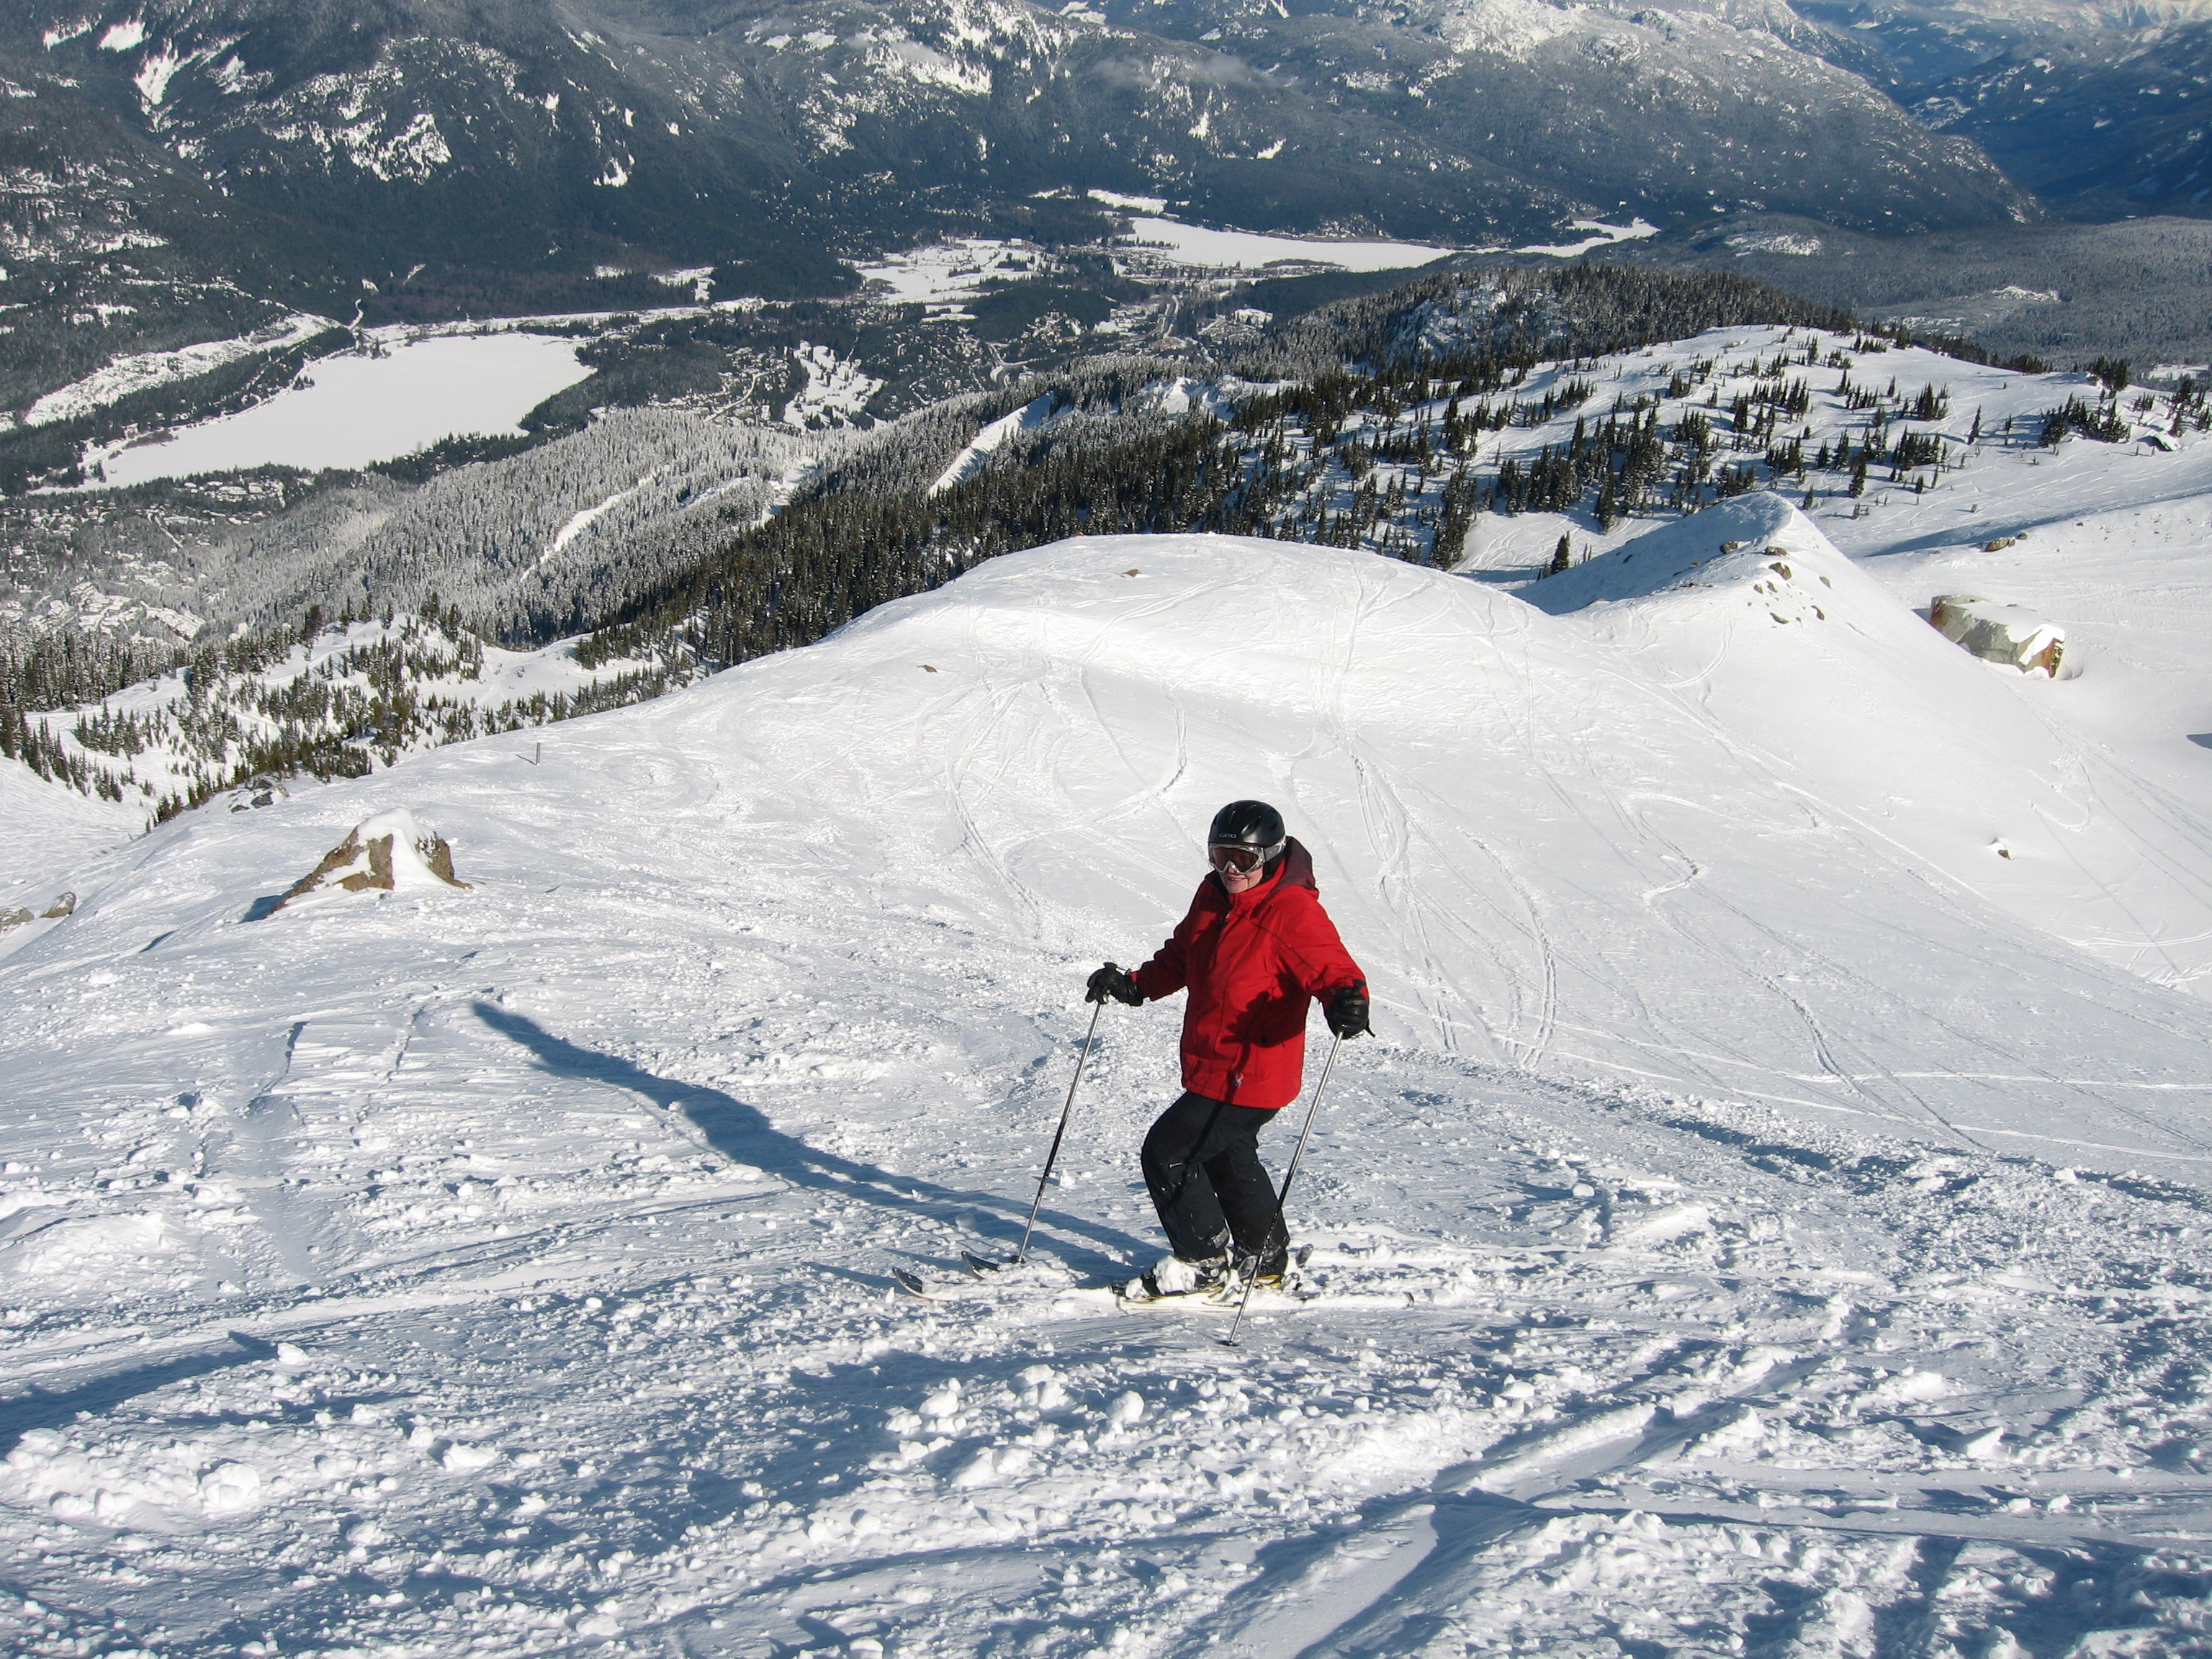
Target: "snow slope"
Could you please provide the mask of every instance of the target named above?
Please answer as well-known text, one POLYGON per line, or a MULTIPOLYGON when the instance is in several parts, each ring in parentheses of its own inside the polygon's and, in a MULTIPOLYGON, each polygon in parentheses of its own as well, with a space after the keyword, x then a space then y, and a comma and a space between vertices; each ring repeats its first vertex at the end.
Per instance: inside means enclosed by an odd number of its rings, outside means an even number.
POLYGON ((2075 687, 1981 662, 1954 646, 1835 548, 1812 522, 1775 495, 1727 501, 1526 590, 1530 600, 1553 614, 1579 613, 1601 636, 1631 650, 1654 678, 1679 687, 1771 757, 1775 770, 1836 813, 1898 843, 1975 895, 2134 972, 2183 987, 2212 971, 2212 819, 2199 799, 2157 787, 2076 730, 2061 710, 2075 687))
MULTIPOLYGON (((1667 590, 1558 617, 1476 582, 1350 552, 1195 537, 1079 541, 994 561, 941 590, 657 702, 551 728, 538 767, 498 739, 453 746, 251 813, 193 812, 78 871, 81 910, 0 965, 22 1015, 0 1034, 0 1318, 8 1325, 0 1521, 12 1571, 0 1628, 22 1653, 2189 1653, 2212 1584, 2207 1439, 2205 1006, 1983 900, 1901 833, 1833 806, 1727 696, 1683 684, 1630 622, 1684 603, 1667 590), (1377 988, 1379 1040, 1347 1048, 1291 1208, 1322 1298, 1264 1307, 1235 1352, 1198 1315, 1128 1315, 1045 1273, 989 1288, 945 1273, 955 1244, 1009 1245, 1067 1081, 1088 968, 1146 953, 1188 901, 1212 809, 1243 793, 1274 799, 1316 852, 1323 895, 1377 988), (351 895, 250 921, 372 812, 404 807, 448 838, 464 890, 351 895), (896 1263, 944 1282, 933 1304, 890 1290, 896 1263)), ((1174 1010, 1113 1010, 1040 1231, 1046 1261, 1126 1273, 1157 1249, 1133 1147, 1171 1087, 1174 1010)), ((1907 675, 1917 667, 1865 584, 1845 598, 1907 675)))
POLYGON ((47 782, 17 761, 0 763, 0 909, 18 908, 36 896, 46 900, 36 908, 43 910, 52 897, 41 890, 99 853, 123 842, 143 827, 143 812, 82 794, 64 785, 47 782))

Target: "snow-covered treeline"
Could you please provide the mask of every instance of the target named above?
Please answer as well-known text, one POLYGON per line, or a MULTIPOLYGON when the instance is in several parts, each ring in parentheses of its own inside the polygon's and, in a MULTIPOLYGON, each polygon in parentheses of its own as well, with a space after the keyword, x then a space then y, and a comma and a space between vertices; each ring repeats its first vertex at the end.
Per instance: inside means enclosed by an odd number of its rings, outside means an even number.
MULTIPOLYGON (((1566 539, 1684 514, 1759 489, 1785 489, 1808 506, 1892 489, 1924 494, 1979 458, 2053 447, 2080 433, 2109 444, 2154 425, 2162 438, 2203 425, 2208 411, 2193 385, 2121 405, 2125 378, 2032 374, 1903 347, 1880 335, 1768 324, 1611 353, 1532 360, 1516 349, 1415 356, 1267 384, 1232 377, 1155 383, 1009 434, 970 470, 939 488, 949 410, 916 426, 905 448, 864 444, 781 513, 737 538, 595 636, 588 650, 690 652, 721 664, 810 641, 884 599, 927 590, 990 556, 1077 535, 1204 530, 1354 548, 1449 568, 1466 556, 1470 531, 1485 516, 1564 515, 1566 539)), ((973 432, 1018 404, 1012 392, 963 406, 973 432)), ((1601 308, 1595 327, 1623 327, 1617 308, 1601 308)))
POLYGON ((228 789, 240 790, 234 806, 264 805, 284 793, 284 779, 358 777, 425 748, 550 723, 655 696, 692 677, 686 665, 657 660, 580 663, 567 644, 520 653, 489 646, 462 626, 457 605, 440 609, 434 592, 425 614, 387 613, 381 621, 346 611, 329 624, 313 609, 297 626, 279 625, 192 650, 179 667, 111 695, 49 713, 31 713, 0 700, 0 756, 24 763, 39 776, 139 811, 156 823, 228 789))
POLYGON ((1377 369, 1395 363, 1463 358, 1531 362, 1542 358, 1609 353, 1724 327, 1774 324, 1847 331, 1855 326, 1850 313, 1728 273, 1670 274, 1639 265, 1581 263, 1534 267, 1504 264, 1479 272, 1446 271, 1378 293, 1333 302, 1291 321, 1237 366, 1251 378, 1310 377, 1352 365, 1377 369))

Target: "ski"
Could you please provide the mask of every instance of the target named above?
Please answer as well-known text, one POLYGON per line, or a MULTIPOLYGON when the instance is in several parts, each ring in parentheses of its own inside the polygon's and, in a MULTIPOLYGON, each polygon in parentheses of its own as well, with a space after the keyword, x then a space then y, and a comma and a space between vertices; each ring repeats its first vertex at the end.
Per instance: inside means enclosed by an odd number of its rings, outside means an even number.
POLYGON ((938 1282, 924 1278, 921 1273, 902 1266, 890 1268, 890 1275, 900 1290, 920 1299, 947 1303, 964 1299, 961 1292, 971 1279, 1009 1289, 1023 1286, 1060 1291, 1108 1288, 1106 1282, 1087 1283, 1060 1264, 1034 1260, 1024 1262, 989 1258, 965 1249, 958 1252, 958 1260, 969 1278, 938 1282), (1031 1269, 1029 1274, 1006 1277, 1004 1271, 1018 1267, 1031 1269))
MULTIPOLYGON (((1114 1286, 1116 1303, 1133 1310, 1173 1305, 1189 1307, 1209 1312, 1235 1314, 1245 1296, 1243 1277, 1234 1275, 1224 1284, 1208 1289, 1148 1297, 1132 1297, 1126 1294, 1127 1284, 1114 1286)), ((1256 1288, 1251 1300, 1261 1307, 1297 1308, 1325 1299, 1327 1292, 1308 1286, 1300 1271, 1311 1257, 1312 1246, 1304 1244, 1290 1252, 1290 1270, 1277 1285, 1256 1288)))
MULTIPOLYGON (((1118 1286, 1114 1292, 1117 1305, 1132 1311, 1188 1310, 1226 1316, 1237 1313, 1243 1288, 1239 1285, 1225 1296, 1217 1290, 1151 1297, 1129 1297, 1118 1286)), ((1256 1291, 1250 1300, 1255 1309, 1283 1310, 1304 1308, 1327 1299, 1325 1293, 1293 1287, 1256 1291)))
POLYGON ((905 1268, 894 1267, 890 1271, 890 1275, 898 1289, 907 1294, 924 1301, 939 1301, 943 1299, 933 1294, 927 1283, 918 1275, 905 1268))

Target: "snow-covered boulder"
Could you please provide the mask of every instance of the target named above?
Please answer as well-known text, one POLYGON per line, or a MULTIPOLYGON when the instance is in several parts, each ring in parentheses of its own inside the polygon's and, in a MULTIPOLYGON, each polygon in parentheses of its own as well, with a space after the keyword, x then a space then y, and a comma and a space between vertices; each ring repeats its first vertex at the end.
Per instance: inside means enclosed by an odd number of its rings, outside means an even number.
POLYGON ((421 825, 406 808, 393 808, 380 813, 357 825, 341 845, 327 853, 313 871, 288 890, 270 914, 317 892, 416 890, 468 887, 455 876, 449 844, 434 831, 421 825))
POLYGON ((2064 629, 2019 606, 1990 601, 1975 594, 1935 595, 1930 606, 1929 621, 1938 632, 1974 655, 1986 660, 2057 678, 2064 652, 2064 629))

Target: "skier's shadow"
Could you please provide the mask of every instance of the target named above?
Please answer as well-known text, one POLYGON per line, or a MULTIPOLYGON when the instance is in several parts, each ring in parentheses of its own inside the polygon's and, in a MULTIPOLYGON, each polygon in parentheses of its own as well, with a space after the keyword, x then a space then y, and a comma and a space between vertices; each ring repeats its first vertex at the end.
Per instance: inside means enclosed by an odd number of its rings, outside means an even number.
MULTIPOLYGON (((558 1076, 586 1079, 633 1091, 670 1113, 679 1113, 696 1125, 715 1151, 800 1187, 857 1197, 879 1207, 939 1218, 948 1204, 971 1206, 1012 1223, 1027 1206, 996 1194, 953 1188, 827 1152, 775 1129, 761 1111, 717 1089, 662 1078, 624 1059, 571 1043, 513 1011, 478 1000, 471 1010, 488 1027, 532 1052, 543 1069, 558 1076)), ((1097 1243, 1117 1255, 1143 1243, 1123 1231, 1060 1212, 1045 1210, 1038 1220, 1097 1243)))

